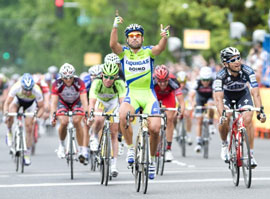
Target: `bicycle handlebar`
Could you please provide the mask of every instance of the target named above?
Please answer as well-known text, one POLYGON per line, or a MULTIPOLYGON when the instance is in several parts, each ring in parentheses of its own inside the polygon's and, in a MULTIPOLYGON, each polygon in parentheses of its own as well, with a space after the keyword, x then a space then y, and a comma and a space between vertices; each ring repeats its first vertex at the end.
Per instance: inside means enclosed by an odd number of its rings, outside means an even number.
POLYGON ((216 106, 195 106, 195 109, 200 109, 205 110, 210 109, 217 110, 216 106))
POLYGON ((139 117, 143 119, 147 119, 149 117, 158 117, 162 118, 166 115, 162 114, 144 114, 146 113, 138 114, 130 114, 130 111, 128 111, 126 118, 127 122, 126 129, 129 127, 130 123, 130 117, 139 117))
POLYGON ((85 113, 84 112, 80 112, 74 111, 75 112, 71 111, 68 111, 64 112, 56 113, 55 116, 69 116, 69 117, 77 115, 84 116, 85 116, 85 113))
POLYGON ((226 113, 231 113, 236 112, 240 113, 248 111, 261 111, 261 108, 250 107, 248 108, 231 109, 227 109, 223 110, 222 116, 226 117, 226 113))
POLYGON ((21 116, 28 116, 33 117, 37 114, 34 112, 30 112, 22 113, 14 112, 10 112, 6 114, 8 115, 6 116, 14 116, 12 117, 21 116))
POLYGON ((162 107, 161 106, 160 111, 176 111, 180 112, 180 108, 170 108, 162 107))
POLYGON ((113 113, 99 112, 93 112, 93 116, 97 116, 112 117, 119 117, 119 113, 113 113))

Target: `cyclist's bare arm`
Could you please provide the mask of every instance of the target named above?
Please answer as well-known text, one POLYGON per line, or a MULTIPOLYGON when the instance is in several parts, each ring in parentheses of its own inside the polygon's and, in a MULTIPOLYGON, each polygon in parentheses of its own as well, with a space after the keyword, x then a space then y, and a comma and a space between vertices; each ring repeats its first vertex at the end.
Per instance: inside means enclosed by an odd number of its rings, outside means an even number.
POLYGON ((255 107, 256 107, 260 108, 262 105, 261 99, 259 91, 259 89, 257 86, 256 88, 252 88, 251 91, 252 96, 254 101, 255 107))
POLYGON ((124 97, 120 98, 119 99, 119 104, 120 104, 124 101, 124 97))
POLYGON ((50 93, 48 92, 49 93, 45 93, 44 96, 44 108, 45 112, 49 112, 50 108, 50 93))
POLYGON ((95 105, 97 100, 97 98, 90 98, 89 101, 89 113, 90 111, 95 109, 95 105))
POLYGON ((167 38, 168 38, 167 32, 164 32, 165 29, 165 31, 169 29, 169 26, 168 26, 164 29, 163 30, 163 26, 161 23, 161 34, 160 32, 161 37, 162 37, 157 45, 152 48, 152 54, 156 56, 160 54, 161 52, 165 50, 167 42, 167 38))
POLYGON ((220 92, 215 92, 215 97, 217 109, 220 116, 222 116, 222 113, 224 109, 223 98, 224 100, 224 92, 222 91, 218 91, 220 92))
POLYGON ((5 114, 6 112, 7 114, 9 107, 9 106, 13 100, 14 98, 15 97, 8 96, 6 100, 5 101, 3 110, 5 114))
POLYGON ((118 33, 117 28, 112 28, 112 29, 110 37, 110 46, 113 52, 118 55, 119 54, 122 52, 122 47, 120 43, 118 41, 118 33))
POLYGON ((195 90, 191 90, 189 94, 189 99, 191 103, 193 109, 194 106, 195 107, 196 102, 195 101, 196 91, 195 90))
POLYGON ((39 101, 41 102, 37 102, 38 110, 37 116, 39 119, 42 115, 44 111, 44 105, 43 101, 39 101))
POLYGON ((176 97, 179 104, 180 104, 181 108, 181 114, 183 114, 185 110, 185 103, 183 95, 177 95, 176 97))
POLYGON ((88 93, 82 93, 84 94, 80 94, 80 98, 82 105, 84 111, 87 112, 88 110, 87 94, 88 93))
POLYGON ((52 117, 53 115, 56 111, 57 109, 57 105, 59 97, 58 95, 52 95, 51 98, 51 106, 50 108, 51 114, 52 117))

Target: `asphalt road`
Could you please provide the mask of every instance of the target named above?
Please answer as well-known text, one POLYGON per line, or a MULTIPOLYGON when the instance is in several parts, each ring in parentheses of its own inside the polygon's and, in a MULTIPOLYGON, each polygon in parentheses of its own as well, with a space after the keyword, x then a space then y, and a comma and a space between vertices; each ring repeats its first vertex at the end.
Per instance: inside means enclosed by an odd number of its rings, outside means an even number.
POLYGON ((165 171, 163 176, 157 176, 155 180, 150 181, 148 191, 146 195, 135 192, 134 179, 125 161, 126 154, 118 158, 118 162, 119 176, 110 181, 108 186, 100 185, 100 176, 99 172, 90 172, 90 166, 84 166, 77 162, 75 164, 75 173, 74 180, 70 180, 70 171, 65 161, 57 158, 55 151, 58 145, 58 139, 56 134, 49 136, 45 134, 39 140, 36 151, 36 155, 32 157, 32 165, 25 168, 25 174, 15 172, 15 165, 8 152, 8 148, 5 143, 4 137, 6 130, 5 126, 1 123, 0 128, 0 198, 3 199, 9 198, 13 199, 50 198, 58 199, 63 198, 67 198, 71 199, 76 198, 115 198, 119 199, 134 198, 153 198, 157 199, 172 198, 200 198, 204 199, 219 198, 239 198, 252 199, 257 198, 264 199, 269 198, 270 192, 270 157, 269 159, 270 140, 260 139, 255 139, 255 156, 259 165, 253 172, 252 184, 250 189, 246 189, 242 178, 238 187, 234 187, 228 166, 220 158, 220 143, 218 134, 213 136, 210 145, 210 156, 207 160, 202 158, 202 154, 197 154, 193 151, 194 145, 187 147, 187 157, 183 158, 180 154, 180 149, 175 142, 173 145, 174 162, 165 164, 165 171))

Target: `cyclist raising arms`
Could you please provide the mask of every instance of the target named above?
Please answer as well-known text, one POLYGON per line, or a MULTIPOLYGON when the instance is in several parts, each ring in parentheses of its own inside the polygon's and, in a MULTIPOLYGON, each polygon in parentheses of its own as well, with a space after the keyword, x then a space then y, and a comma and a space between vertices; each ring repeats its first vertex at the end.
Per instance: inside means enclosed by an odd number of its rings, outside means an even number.
MULTIPOLYGON (((169 35, 168 26, 164 29, 161 24, 161 39, 157 45, 153 46, 142 46, 144 39, 144 30, 142 26, 137 24, 130 24, 125 30, 126 41, 128 46, 122 47, 118 40, 117 26, 123 22, 123 20, 120 16, 116 16, 110 38, 110 46, 113 52, 119 56, 125 76, 127 87, 127 93, 123 103, 120 105, 120 127, 128 146, 127 160, 129 164, 134 162, 134 148, 132 140, 133 135, 133 131, 131 126, 126 130, 126 116, 128 111, 132 113, 137 112, 141 107, 145 113, 152 114, 159 114, 159 104, 156 98, 153 88, 153 64, 155 56, 156 56, 166 49, 167 39, 169 35)), ((160 118, 149 118, 150 147, 152 160, 149 169, 149 178, 154 180, 155 174, 155 163, 154 159, 157 147, 160 128, 161 121, 160 118)))
MULTIPOLYGON (((123 80, 118 79, 118 75, 119 69, 118 65, 114 63, 104 63, 102 77, 103 78, 95 79, 91 87, 90 92, 90 98, 89 103, 90 111, 102 112, 117 113, 119 108, 119 103, 122 103, 126 92, 125 85, 123 80)), ((118 128, 119 118, 114 117, 112 124, 110 126, 112 143, 113 157, 111 164, 111 168, 112 176, 115 177, 119 174, 116 166, 118 150, 118 128)), ((104 122, 104 117, 95 116, 95 121, 91 129, 91 141, 97 143, 97 147, 99 142, 98 139, 98 133, 103 126, 104 122)))
MULTIPOLYGON (((160 65, 162 66, 158 66, 155 68, 154 79, 155 79, 154 84, 154 88, 157 95, 157 99, 163 103, 161 104, 167 108, 175 108, 176 106, 176 102, 175 98, 176 98, 181 108, 181 113, 180 118, 183 117, 183 114, 185 110, 185 104, 181 89, 179 83, 174 75, 171 74, 165 65, 160 65)), ((165 156, 165 160, 169 162, 173 160, 173 156, 171 150, 174 126, 174 122, 176 115, 176 111, 166 111, 167 119, 166 137, 167 141, 167 148, 165 156)))
MULTIPOLYGON (((262 122, 266 122, 266 117, 263 111, 258 85, 255 74, 252 68, 246 65, 241 64, 241 60, 240 53, 237 48, 231 47, 227 47, 220 52, 221 61, 225 67, 220 71, 217 74, 215 82, 215 98, 218 111, 220 118, 220 122, 219 129, 222 142, 221 158, 226 161, 228 157, 228 149, 227 136, 229 129, 229 121, 222 117, 222 113, 224 109, 233 108, 230 100, 236 100, 236 108, 247 107, 253 107, 253 103, 251 97, 252 96, 254 101, 255 107, 261 107, 261 114, 259 111, 256 118, 262 122), (251 88, 251 94, 247 85, 247 81, 251 88)), ((244 122, 247 132, 249 139, 251 151, 251 165, 254 169, 257 165, 257 163, 255 160, 253 155, 254 143, 254 129, 252 121, 253 112, 245 112, 243 116, 244 122)))
MULTIPOLYGON (((20 80, 13 85, 10 90, 7 98, 4 105, 4 113, 6 114, 9 112, 18 112, 20 107, 23 107, 23 112, 35 112, 38 107, 37 117, 40 118, 43 113, 43 96, 41 91, 39 87, 35 83, 33 77, 29 73, 25 73, 20 80)), ((26 140, 27 150, 24 157, 24 164, 28 167, 31 163, 30 155, 31 153, 31 148, 33 143, 32 138, 33 140, 33 117, 25 117, 26 136, 26 140)), ((12 132, 11 132, 13 121, 13 117, 6 117, 6 121, 9 132, 7 134, 7 142, 8 146, 12 146, 12 132)))
MULTIPOLYGON (((52 86, 51 109, 51 118, 54 118, 54 114, 55 114, 57 110, 62 110, 68 111, 79 110, 87 112, 88 106, 85 85, 81 79, 74 75, 76 69, 70 64, 66 63, 61 66, 60 71, 61 78, 57 79, 52 86)), ((79 147, 79 158, 81 163, 84 163, 84 161, 81 161, 82 154, 88 153, 87 145, 84 145, 83 142, 84 133, 88 133, 83 130, 81 122, 83 116, 76 115, 78 116, 73 116, 73 123, 76 129, 76 134, 79 147)), ((65 158, 65 140, 67 132, 68 118, 65 116, 57 116, 60 122, 60 126, 58 131, 59 133, 59 145, 58 149, 57 154, 59 158, 65 158)), ((55 126, 56 122, 57 121, 53 120, 51 125, 55 126)))

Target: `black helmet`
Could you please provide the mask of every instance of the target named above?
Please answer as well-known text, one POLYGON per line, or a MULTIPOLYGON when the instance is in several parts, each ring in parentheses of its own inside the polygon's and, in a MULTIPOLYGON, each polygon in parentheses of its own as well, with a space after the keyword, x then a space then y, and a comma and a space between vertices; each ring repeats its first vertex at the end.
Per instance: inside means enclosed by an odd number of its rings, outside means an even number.
POLYGON ((221 49, 220 56, 222 64, 224 62, 226 62, 232 58, 230 57, 236 56, 236 55, 240 56, 240 54, 239 50, 233 47, 228 47, 226 48, 222 50, 221 49))

